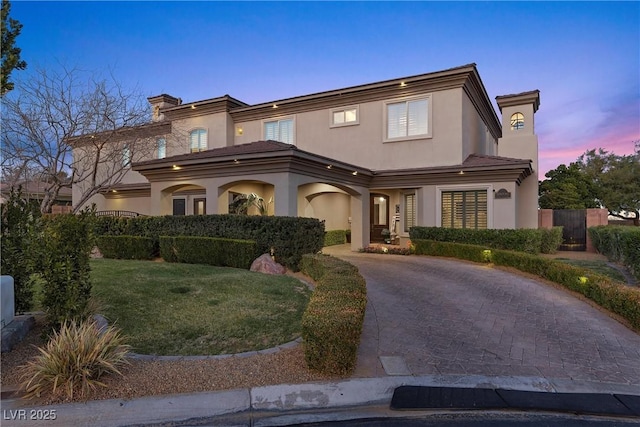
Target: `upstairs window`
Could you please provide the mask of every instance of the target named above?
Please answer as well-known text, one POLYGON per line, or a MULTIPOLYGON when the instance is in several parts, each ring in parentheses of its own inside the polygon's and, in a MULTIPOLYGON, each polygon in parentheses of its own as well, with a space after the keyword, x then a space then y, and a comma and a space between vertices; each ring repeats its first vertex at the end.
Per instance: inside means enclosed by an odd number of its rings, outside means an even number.
POLYGON ((519 130, 524 129, 524 115, 521 113, 517 112, 512 115, 510 121, 511 130, 519 130))
POLYGON ((430 132, 429 125, 429 106, 430 98, 425 98, 396 102, 390 102, 386 104, 386 120, 387 123, 385 140, 408 139, 422 137, 428 137, 430 132))
POLYGON ((158 159, 162 159, 166 157, 166 139, 164 138, 161 138, 157 139, 157 157, 158 159))
POLYGON ((264 122, 264 139, 277 141, 293 145, 295 143, 294 138, 294 121, 291 117, 287 119, 284 119, 264 122))
POLYGON ((131 150, 129 146, 125 145, 122 150, 122 166, 124 167, 128 167, 131 165, 132 157, 131 150))
POLYGON ((354 125, 359 123, 358 112, 358 106, 348 107, 335 109, 331 110, 331 127, 336 127, 343 126, 354 125))
POLYGON ((203 129, 196 129, 191 132, 189 137, 190 141, 190 148, 192 153, 207 150, 207 131, 203 129))

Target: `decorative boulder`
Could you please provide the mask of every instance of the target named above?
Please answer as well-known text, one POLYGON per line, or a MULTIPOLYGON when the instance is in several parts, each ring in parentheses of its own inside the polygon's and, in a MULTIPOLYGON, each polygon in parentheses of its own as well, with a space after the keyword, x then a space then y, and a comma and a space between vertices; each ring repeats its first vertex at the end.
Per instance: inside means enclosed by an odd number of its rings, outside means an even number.
POLYGON ((267 274, 285 274, 285 267, 275 262, 270 255, 271 254, 266 253, 254 260, 250 267, 250 271, 259 272, 267 274))

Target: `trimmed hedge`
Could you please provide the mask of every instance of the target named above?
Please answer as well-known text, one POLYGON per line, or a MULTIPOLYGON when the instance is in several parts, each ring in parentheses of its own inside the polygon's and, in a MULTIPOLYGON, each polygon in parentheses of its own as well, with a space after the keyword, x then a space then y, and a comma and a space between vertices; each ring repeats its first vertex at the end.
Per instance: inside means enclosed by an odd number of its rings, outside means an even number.
POLYGON ((326 374, 337 375, 349 375, 356 366, 358 348, 362 331, 367 300, 365 279, 358 273, 357 267, 329 255, 303 255, 301 263, 301 271, 313 278, 317 284, 302 319, 302 335, 304 342, 305 359, 309 368, 326 374))
POLYGON ((330 246, 344 244, 346 243, 346 230, 330 230, 325 233, 324 242, 324 246, 330 246))
POLYGON ((121 236, 101 236, 97 238, 97 245, 102 254, 106 258, 148 260, 153 259, 157 252, 156 245, 153 239, 146 237, 119 235, 121 236))
POLYGON ((610 259, 621 263, 628 267, 635 277, 640 280, 640 227, 618 226, 598 226, 587 229, 593 244, 600 253, 606 256, 610 259))
POLYGON ((482 246, 420 240, 412 241, 416 249, 415 253, 425 255, 454 257, 476 262, 491 262, 497 265, 512 267, 524 272, 530 273, 559 284, 588 298, 605 308, 625 318, 635 329, 640 330, 640 289, 622 284, 602 275, 577 267, 554 260, 519 252, 492 249, 482 246))
POLYGON ((152 238, 159 246, 160 236, 192 236, 247 240, 255 241, 257 254, 268 253, 273 247, 275 257, 278 262, 294 270, 298 270, 302 255, 308 253, 317 253, 322 249, 324 241, 324 223, 314 218, 270 216, 224 215, 196 215, 192 216, 166 216, 126 218, 102 217, 97 218, 96 235, 129 235, 152 238))
POLYGON ((545 229, 457 229, 438 227, 412 227, 409 233, 412 241, 417 239, 441 241, 446 242, 485 245, 497 249, 513 250, 530 253, 554 253, 562 242, 562 227, 555 227, 551 230, 545 229))
POLYGON ((188 236, 160 236, 160 254, 165 261, 169 262, 173 262, 197 264, 205 264, 217 266, 222 266, 246 269, 250 268, 251 264, 257 255, 256 248, 256 242, 247 240, 217 238, 188 236))

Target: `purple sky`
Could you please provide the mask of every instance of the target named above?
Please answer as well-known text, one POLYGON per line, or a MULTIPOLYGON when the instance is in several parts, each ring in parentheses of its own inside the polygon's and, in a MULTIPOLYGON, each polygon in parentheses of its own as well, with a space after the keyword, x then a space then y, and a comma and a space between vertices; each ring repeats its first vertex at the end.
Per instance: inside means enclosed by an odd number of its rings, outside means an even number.
POLYGON ((127 86, 138 86, 147 96, 168 93, 189 102, 228 94, 250 104, 435 71, 475 62, 492 101, 496 96, 540 89, 542 102, 535 121, 540 144, 540 176, 562 163, 568 164, 589 148, 604 148, 621 155, 633 153, 633 141, 640 138, 640 2, 275 2, 34 2, 13 0, 11 15, 25 26, 17 42, 29 67, 26 71, 13 73, 16 79, 37 67, 58 67, 60 63, 98 72, 109 70, 127 86))

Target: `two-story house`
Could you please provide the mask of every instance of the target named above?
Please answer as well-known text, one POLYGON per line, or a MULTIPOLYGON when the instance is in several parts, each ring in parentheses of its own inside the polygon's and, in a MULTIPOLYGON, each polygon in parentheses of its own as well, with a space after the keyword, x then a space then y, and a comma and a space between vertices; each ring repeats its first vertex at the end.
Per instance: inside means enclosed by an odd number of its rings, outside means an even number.
POLYGON ((385 228, 403 243, 408 239, 409 228, 416 225, 461 228, 537 228, 538 144, 534 129, 534 115, 539 106, 539 91, 496 97, 503 121, 498 118, 474 63, 452 69, 290 98, 251 106, 228 95, 189 103, 165 94, 149 98, 154 120, 148 127, 157 129, 155 157, 134 163, 122 182, 90 200, 101 210, 128 210, 150 215, 226 214, 236 198, 253 192, 263 198, 271 215, 315 217, 325 221, 326 229, 351 229, 353 250, 381 240, 385 228), (178 144, 166 144, 170 135, 178 144))

